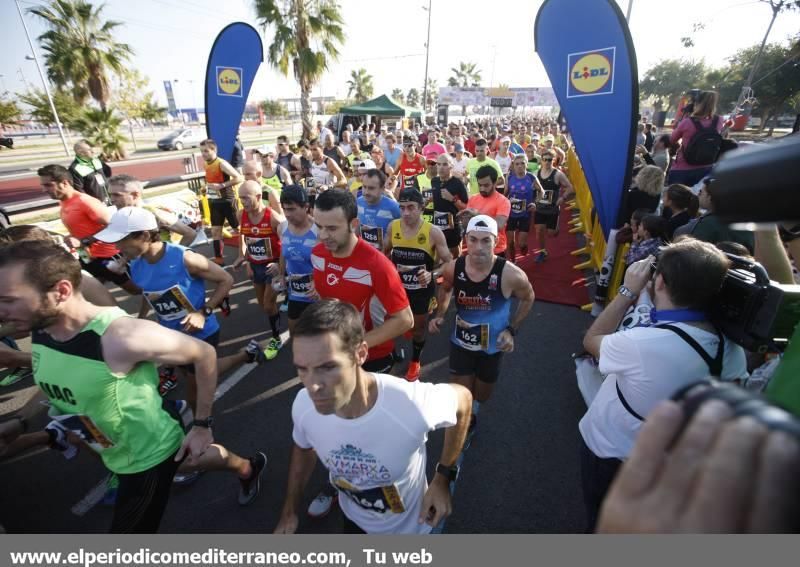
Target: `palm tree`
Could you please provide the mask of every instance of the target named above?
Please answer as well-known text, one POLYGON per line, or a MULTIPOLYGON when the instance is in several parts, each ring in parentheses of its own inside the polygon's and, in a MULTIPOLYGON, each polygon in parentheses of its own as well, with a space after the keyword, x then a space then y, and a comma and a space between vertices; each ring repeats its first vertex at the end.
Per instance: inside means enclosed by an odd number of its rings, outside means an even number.
POLYGON ((101 108, 105 109, 110 97, 109 71, 123 72, 132 53, 131 46, 115 41, 116 29, 122 22, 102 19, 103 4, 96 6, 83 0, 51 0, 49 4, 33 7, 28 11, 43 19, 49 29, 38 37, 45 55, 48 77, 60 89, 70 89, 76 102, 83 105, 90 96, 98 102, 101 108))
MULTIPOLYGON (((470 63, 460 62, 458 68, 451 68, 453 74, 448 80, 448 86, 465 88, 470 86, 475 87, 480 86, 481 76, 480 71, 475 63, 470 63)), ((462 116, 466 115, 466 105, 462 105, 462 116)))
POLYGON ((435 107, 438 100, 438 82, 430 78, 428 80, 426 92, 427 92, 426 99, 424 102, 424 108, 426 109, 435 107))
POLYGON ((301 115, 304 138, 310 138, 313 130, 311 104, 310 99, 312 90, 328 67, 329 60, 336 60, 339 55, 338 46, 344 43, 343 20, 340 14, 340 8, 336 0, 319 0, 313 3, 306 0, 253 0, 257 19, 266 32, 267 27, 274 27, 275 34, 267 54, 268 63, 288 77, 290 65, 301 92, 301 115))
POLYGON ((114 114, 114 110, 88 108, 73 122, 73 126, 93 146, 100 150, 100 157, 105 161, 112 161, 125 158, 126 152, 124 144, 127 140, 120 131, 122 119, 114 114))
POLYGON ((362 103, 372 98, 373 93, 372 76, 368 74, 364 68, 351 71, 351 79, 347 81, 348 89, 348 98, 354 95, 354 100, 358 103, 362 103))
POLYGON ((411 88, 408 92, 406 98, 406 102, 409 106, 413 107, 417 107, 419 103, 420 94, 416 88, 411 88))
POLYGON ((403 103, 405 102, 405 96, 402 90, 398 88, 394 88, 396 89, 393 89, 391 94, 391 98, 398 102, 403 103))

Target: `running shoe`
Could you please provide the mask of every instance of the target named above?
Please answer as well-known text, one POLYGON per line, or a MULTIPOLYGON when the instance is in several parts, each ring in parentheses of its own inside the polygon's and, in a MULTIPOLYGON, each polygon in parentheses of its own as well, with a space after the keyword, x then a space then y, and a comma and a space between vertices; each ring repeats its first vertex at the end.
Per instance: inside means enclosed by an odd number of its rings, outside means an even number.
POLYGON ((279 337, 274 337, 270 339, 267 347, 264 352, 264 354, 267 360, 271 360, 275 358, 278 354, 279 350, 282 348, 283 344, 279 337))
POLYGON ((20 381, 33 375, 33 370, 30 368, 19 367, 14 369, 0 381, 0 387, 9 386, 14 384, 20 381))
POLYGON ((262 349, 258 341, 251 339, 244 349, 244 351, 248 358, 248 362, 251 363, 255 362, 259 364, 262 364, 268 360, 267 358, 265 349, 262 349))
POLYGON ((163 397, 169 392, 177 387, 177 381, 175 377, 175 367, 163 366, 159 368, 159 394, 163 397))
POLYGON ((229 296, 226 296, 221 303, 219 307, 221 313, 224 317, 228 317, 231 313, 230 299, 229 296))
POLYGON ((196 482, 199 478, 205 471, 201 470, 197 470, 192 472, 184 473, 176 473, 173 478, 173 484, 180 486, 188 486, 196 482))
POLYGON ((537 263, 543 263, 547 258, 548 254, 546 250, 541 250, 536 256, 534 260, 536 264, 537 263))
POLYGON ((251 464, 251 475, 246 479, 240 479, 240 488, 238 498, 238 503, 243 506, 250 504, 258 495, 260 491, 261 478, 268 462, 265 453, 259 451, 254 456, 249 459, 251 464))
POLYGON ((337 492, 329 485, 320 492, 310 504, 307 511, 310 518, 319 519, 326 516, 331 510, 338 497, 337 492))
POLYGON ((116 474, 112 473, 107 479, 106 484, 106 491, 101 501, 103 506, 111 507, 115 505, 118 493, 119 479, 116 474))
POLYGON ((421 369, 421 365, 419 361, 411 361, 409 365, 406 373, 405 378, 408 382, 414 382, 418 380, 420 376, 421 369))

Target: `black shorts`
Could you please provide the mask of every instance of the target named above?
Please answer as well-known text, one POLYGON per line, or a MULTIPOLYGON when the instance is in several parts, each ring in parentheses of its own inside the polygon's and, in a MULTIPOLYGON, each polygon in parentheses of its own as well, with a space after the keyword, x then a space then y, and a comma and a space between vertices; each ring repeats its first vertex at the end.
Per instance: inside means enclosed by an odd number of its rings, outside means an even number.
POLYGON ((524 216, 526 217, 512 218, 514 217, 509 218, 507 224, 506 229, 508 232, 519 231, 524 232, 528 232, 530 227, 530 216, 524 216))
POLYGON ((431 301, 434 295, 435 286, 422 290, 406 291, 412 311, 413 315, 426 315, 430 313, 431 309, 431 301))
POLYGON ((113 259, 109 258, 93 258, 88 262, 80 261, 81 267, 97 279, 102 282, 110 281, 119 286, 120 286, 131 280, 127 272, 117 273, 110 270, 105 266, 113 259))
POLYGON ((486 383, 496 383, 499 377, 500 367, 503 353, 501 352, 490 354, 478 351, 471 351, 451 343, 449 359, 450 371, 451 375, 464 376, 474 376, 479 380, 486 383))
POLYGON ((534 214, 534 225, 545 225, 548 230, 552 230, 554 231, 558 229, 559 218, 560 216, 557 212, 551 214, 541 213, 537 211, 534 214))
POLYGON ((289 299, 288 304, 287 317, 291 320, 297 320, 302 314, 312 303, 308 302, 300 301, 289 299))
POLYGON ((227 199, 211 199, 209 203, 211 225, 215 227, 220 227, 224 225, 226 219, 232 228, 237 229, 239 225, 236 213, 236 207, 235 202, 227 199))
MULTIPOLYGON (((220 341, 220 332, 219 330, 214 333, 203 339, 198 339, 211 345, 216 349, 220 341)), ((181 365, 179 368, 190 374, 195 375, 195 368, 193 363, 188 365, 181 365)))
POLYGON ((389 373, 394 365, 394 356, 392 354, 379 359, 369 360, 362 365, 362 369, 369 372, 378 373, 389 373))

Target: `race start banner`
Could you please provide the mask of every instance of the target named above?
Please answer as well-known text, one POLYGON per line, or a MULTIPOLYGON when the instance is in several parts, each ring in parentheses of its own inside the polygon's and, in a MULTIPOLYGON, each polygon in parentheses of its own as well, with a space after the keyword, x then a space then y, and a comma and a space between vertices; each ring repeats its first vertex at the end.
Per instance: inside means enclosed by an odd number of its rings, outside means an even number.
POLYGON ((246 23, 236 22, 225 27, 218 35, 211 49, 207 65, 205 97, 207 135, 217 143, 219 156, 229 162, 232 158, 235 140, 250 90, 259 67, 263 60, 263 47, 260 35, 256 29, 246 23))
POLYGON ((545 0, 538 12, 535 24, 535 48, 547 72, 562 113, 565 117, 606 238, 616 223, 623 191, 629 187, 635 146, 639 98, 636 56, 627 23, 615 0, 545 0))

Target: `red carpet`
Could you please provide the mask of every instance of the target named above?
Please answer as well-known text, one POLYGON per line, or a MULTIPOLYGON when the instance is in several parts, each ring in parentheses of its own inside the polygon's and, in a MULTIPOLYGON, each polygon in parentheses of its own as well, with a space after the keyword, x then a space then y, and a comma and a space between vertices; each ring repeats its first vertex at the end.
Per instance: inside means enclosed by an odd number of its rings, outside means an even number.
POLYGON ((590 302, 589 290, 582 283, 583 276, 582 272, 574 270, 573 266, 585 260, 586 256, 573 256, 569 254, 580 247, 577 236, 568 232, 572 228, 568 223, 572 217, 572 211, 562 209, 558 237, 547 237, 547 249, 549 254, 545 262, 538 264, 534 262, 535 252, 539 247, 533 229, 528 233, 529 252, 526 257, 517 259, 517 265, 524 270, 532 284, 537 300, 568 305, 581 306, 590 302), (582 280, 576 285, 572 284, 577 280, 582 280))

